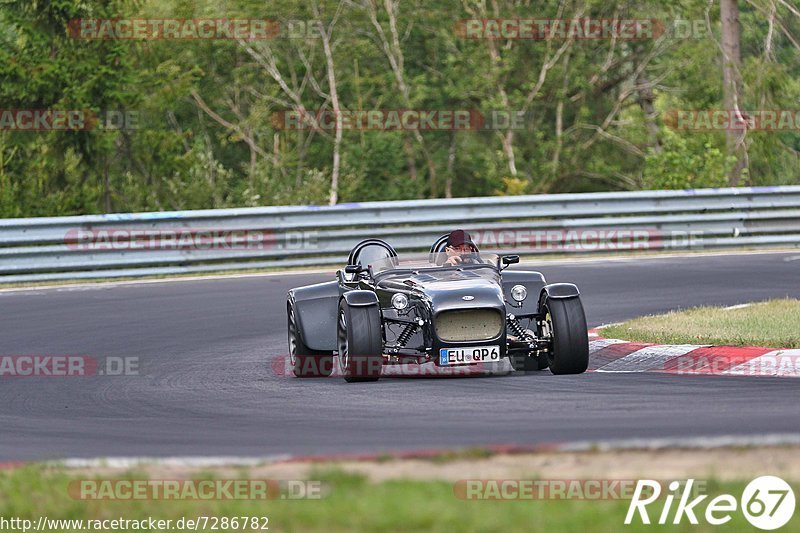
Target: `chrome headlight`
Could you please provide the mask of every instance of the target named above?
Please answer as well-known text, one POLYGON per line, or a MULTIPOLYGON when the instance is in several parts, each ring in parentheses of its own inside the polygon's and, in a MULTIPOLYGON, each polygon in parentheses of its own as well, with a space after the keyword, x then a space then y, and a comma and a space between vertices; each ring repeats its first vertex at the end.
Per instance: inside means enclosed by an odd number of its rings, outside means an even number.
POLYGON ((527 290, 525 286, 521 285, 514 285, 511 290, 511 295, 514 300, 518 302, 521 302, 525 300, 527 296, 527 290))
POLYGON ((392 296, 391 302, 393 307, 397 310, 401 310, 405 309, 408 305, 408 298, 405 294, 401 293, 397 293, 392 296))

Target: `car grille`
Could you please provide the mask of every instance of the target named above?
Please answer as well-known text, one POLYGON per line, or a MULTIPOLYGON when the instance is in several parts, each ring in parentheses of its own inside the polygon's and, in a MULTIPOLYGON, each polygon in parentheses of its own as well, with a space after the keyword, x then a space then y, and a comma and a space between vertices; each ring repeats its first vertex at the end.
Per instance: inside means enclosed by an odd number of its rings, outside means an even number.
POLYGON ((503 327, 503 316, 497 309, 468 309, 462 310, 443 311, 436 316, 436 333, 441 340, 449 342, 482 341, 493 339, 499 336, 503 327))

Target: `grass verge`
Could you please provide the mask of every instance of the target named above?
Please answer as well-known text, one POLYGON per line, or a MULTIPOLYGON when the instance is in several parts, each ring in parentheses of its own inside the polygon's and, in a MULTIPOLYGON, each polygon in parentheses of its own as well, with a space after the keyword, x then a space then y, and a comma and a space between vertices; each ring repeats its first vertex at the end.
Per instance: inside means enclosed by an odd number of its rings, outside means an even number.
POLYGON ((658 315, 642 317, 602 329, 602 337, 663 344, 701 344, 768 347, 775 348, 800 348, 800 299, 777 299, 745 306, 728 309, 720 307, 700 307, 658 315))
MULTIPOLYGON (((223 501, 163 501, 149 500, 121 501, 75 500, 68 494, 67 486, 78 475, 66 471, 31 466, 0 473, 0 517, 30 519, 35 525, 41 515, 51 519, 98 520, 119 518, 141 520, 150 517, 177 522, 180 518, 215 517, 269 517, 269 531, 591 531, 595 532, 652 531, 653 527, 636 523, 630 527, 623 525, 629 502, 625 500, 534 500, 512 501, 458 499, 454 493, 452 481, 396 480, 372 483, 364 477, 330 469, 314 471, 311 478, 323 481, 328 488, 326 497, 318 500, 223 501)), ((706 486, 709 496, 726 493, 740 498, 746 482, 708 482, 706 486)), ((692 527, 685 518, 680 526, 669 526, 670 531, 718 531, 705 523, 692 527)), ((741 512, 734 512, 732 521, 725 526, 728 531, 750 529, 741 512)), ((651 516, 656 521, 664 504, 663 500, 652 505, 651 516)), ((77 526, 48 527, 45 531, 80 531, 77 526)), ((796 517, 785 527, 789 530, 800 528, 800 518, 796 517)), ((130 472, 121 477, 125 479, 145 479, 141 473, 130 472)), ((219 531, 252 530, 248 528, 219 527, 219 531)), ((214 478, 212 474, 205 473, 200 479, 214 478)))

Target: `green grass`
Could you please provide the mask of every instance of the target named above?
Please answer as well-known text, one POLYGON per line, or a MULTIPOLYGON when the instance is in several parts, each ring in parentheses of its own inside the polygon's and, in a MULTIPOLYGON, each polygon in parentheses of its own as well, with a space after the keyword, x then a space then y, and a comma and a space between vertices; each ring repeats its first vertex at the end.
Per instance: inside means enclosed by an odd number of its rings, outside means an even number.
MULTIPOLYGON (((41 514, 51 518, 76 519, 142 519, 148 517, 177 520, 182 517, 213 516, 269 516, 269 531, 510 531, 607 532, 664 530, 668 528, 641 525, 623 526, 629 502, 623 500, 611 501, 468 501, 455 497, 452 483, 441 481, 392 481, 374 484, 361 477, 330 470, 316 472, 313 478, 325 481, 329 488, 327 497, 319 500, 225 501, 203 502, 181 501, 85 501, 72 499, 67 492, 68 482, 78 476, 61 471, 32 466, 17 470, 0 472, 0 516, 26 518, 36 521, 41 514)), ((715 528, 709 525, 691 526, 687 522, 679 526, 669 526, 669 531, 732 531, 751 530, 741 513, 734 513, 733 521, 723 528, 715 528)), ((707 485, 711 495, 729 493, 739 498, 746 483, 711 483, 707 485)), ((800 530, 800 518, 795 517, 783 530, 800 530)), ((661 500, 650 513, 656 519, 663 505, 661 500)), ((144 475, 131 473, 124 477, 143 480, 144 475)))
POLYGON ((726 309, 718 307, 700 307, 659 315, 642 317, 617 325, 610 326, 601 330, 602 337, 623 339, 632 341, 671 344, 702 344, 769 347, 774 348, 800 348, 800 300, 790 299, 778 299, 754 304, 747 307, 735 309, 726 309))

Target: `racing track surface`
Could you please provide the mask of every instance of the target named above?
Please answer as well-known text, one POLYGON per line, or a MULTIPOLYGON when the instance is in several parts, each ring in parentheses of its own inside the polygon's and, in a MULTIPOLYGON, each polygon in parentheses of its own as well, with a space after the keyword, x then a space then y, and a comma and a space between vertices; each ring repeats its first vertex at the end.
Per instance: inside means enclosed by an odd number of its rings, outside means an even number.
MULTIPOLYGON (((40 354, 139 357, 142 375, 125 377, 0 377, 0 461, 95 456, 262 456, 277 454, 317 454, 492 444, 526 444, 579 440, 795 433, 800 426, 797 379, 646 374, 590 374, 557 378, 548 371, 532 375, 438 379, 386 379, 374 384, 346 384, 340 378, 301 380, 275 375, 269 362, 286 352, 284 295, 289 287, 330 279, 324 274, 293 275, 0 293, 0 355, 40 354)), ((580 286, 591 327, 643 314, 701 304, 735 304, 771 297, 800 296, 800 259, 796 253, 763 254, 545 263, 540 268, 550 282, 571 280, 580 286)))

